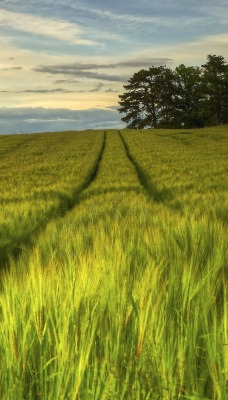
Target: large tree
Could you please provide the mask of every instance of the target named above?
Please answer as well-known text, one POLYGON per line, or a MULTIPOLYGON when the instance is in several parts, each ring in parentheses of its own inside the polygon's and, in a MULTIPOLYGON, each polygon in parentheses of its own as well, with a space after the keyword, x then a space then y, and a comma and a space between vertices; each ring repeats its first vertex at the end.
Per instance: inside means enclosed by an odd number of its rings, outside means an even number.
POLYGON ((209 123, 216 125, 220 123, 228 123, 228 68, 227 63, 223 56, 208 55, 206 64, 202 65, 203 73, 203 81, 205 98, 204 107, 205 113, 207 117, 209 123))
POLYGON ((200 68, 192 66, 188 67, 182 64, 175 68, 176 87, 177 93, 176 99, 175 120, 177 126, 194 127, 199 127, 204 125, 204 108, 203 103, 204 97, 202 83, 202 73, 200 68))
POLYGON ((129 84, 124 86, 126 92, 122 95, 120 95, 120 105, 119 112, 127 114, 121 119, 125 122, 127 122, 127 127, 132 128, 138 128, 157 127, 162 121, 168 125, 170 124, 171 113, 170 110, 172 106, 174 87, 174 75, 172 71, 164 66, 152 67, 147 70, 142 70, 134 74, 132 78, 129 79, 129 84))

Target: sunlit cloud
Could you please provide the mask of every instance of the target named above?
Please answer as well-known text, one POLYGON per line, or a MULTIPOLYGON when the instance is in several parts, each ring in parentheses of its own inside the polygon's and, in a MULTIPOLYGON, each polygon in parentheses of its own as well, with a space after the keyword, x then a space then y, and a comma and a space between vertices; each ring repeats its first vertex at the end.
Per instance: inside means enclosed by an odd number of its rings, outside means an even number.
POLYGON ((81 27, 74 23, 74 24, 67 21, 61 20, 55 20, 49 17, 41 17, 30 14, 12 12, 4 9, 0 9, 0 24, 5 27, 35 35, 51 37, 57 40, 64 41, 68 42, 75 45, 92 46, 96 46, 99 44, 95 41, 91 40, 84 37, 85 33, 81 27))

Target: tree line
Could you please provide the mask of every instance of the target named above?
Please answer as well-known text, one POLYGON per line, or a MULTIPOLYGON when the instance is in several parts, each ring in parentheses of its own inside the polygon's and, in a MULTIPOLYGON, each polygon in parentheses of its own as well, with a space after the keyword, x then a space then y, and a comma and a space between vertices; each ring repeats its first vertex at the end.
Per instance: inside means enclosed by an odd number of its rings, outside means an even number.
POLYGON ((196 66, 186 66, 182 64, 178 66, 173 70, 165 66, 151 67, 147 70, 143 69, 137 72, 128 80, 128 84, 124 86, 125 92, 119 96, 120 100, 119 103, 120 107, 118 111, 125 114, 121 119, 126 123, 128 128, 179 128, 183 127, 190 128, 228 123, 228 66, 226 61, 223 56, 207 55, 207 62, 200 67, 196 66))

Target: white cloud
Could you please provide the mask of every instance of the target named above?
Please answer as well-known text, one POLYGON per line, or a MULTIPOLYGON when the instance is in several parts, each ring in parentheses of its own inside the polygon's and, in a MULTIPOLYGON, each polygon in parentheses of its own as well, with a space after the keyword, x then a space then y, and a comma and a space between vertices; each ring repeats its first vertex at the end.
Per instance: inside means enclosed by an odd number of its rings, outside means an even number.
POLYGON ((8 27, 12 29, 36 35, 40 35, 53 38, 58 40, 65 41, 72 44, 77 45, 91 46, 98 45, 97 41, 90 40, 85 38, 85 33, 79 25, 68 22, 64 20, 59 20, 48 18, 41 17, 30 14, 12 12, 4 9, 0 9, 0 25, 3 27, 8 27))

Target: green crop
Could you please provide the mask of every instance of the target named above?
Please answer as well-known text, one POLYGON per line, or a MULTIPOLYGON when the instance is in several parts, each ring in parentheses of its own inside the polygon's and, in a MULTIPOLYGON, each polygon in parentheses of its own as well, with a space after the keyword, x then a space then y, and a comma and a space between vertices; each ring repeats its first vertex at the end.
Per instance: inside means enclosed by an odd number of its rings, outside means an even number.
POLYGON ((48 222, 72 208, 77 201, 78 193, 89 183, 100 153, 104 134, 100 132, 94 133, 90 131, 84 133, 67 133, 28 135, 15 135, 3 137, 0 141, 0 152, 1 156, 0 171, 0 265, 5 265, 8 254, 18 255, 23 247, 33 244, 32 237, 45 227, 48 222))
MULTIPOLYGON (((19 256, 4 246, 2 252, 10 258, 10 265, 2 271, 0 293, 0 398, 4 400, 41 399, 56 400, 177 400, 225 400, 227 393, 228 369, 228 304, 227 177, 227 127, 186 131, 118 131, 51 134, 5 137, 0 140, 9 156, 5 156, 3 171, 6 175, 12 192, 1 182, 6 197, 11 203, 11 221, 16 221, 18 236, 22 237, 26 224, 33 235, 32 246, 24 242, 19 256), (25 180, 18 195, 12 166, 21 156, 21 175, 30 168, 33 181, 25 180), (34 194, 39 191, 44 210, 41 225, 35 234, 27 216, 33 209, 33 215, 40 216, 40 205, 34 201, 34 194), (51 204, 46 193, 50 190, 66 197, 56 196, 55 210, 47 222, 45 215, 51 204), (29 190, 25 217, 17 218, 29 190), (70 206, 63 213, 60 205, 63 198, 71 199, 70 206), (30 152, 23 152, 24 145, 29 146, 30 152), (43 172, 43 181, 37 172, 40 168, 43 172), (40 151, 37 162, 33 151, 40 151)), ((7 201, 1 209, 1 222, 4 223, 7 201)), ((2 230, 1 240, 9 237, 2 230)))

